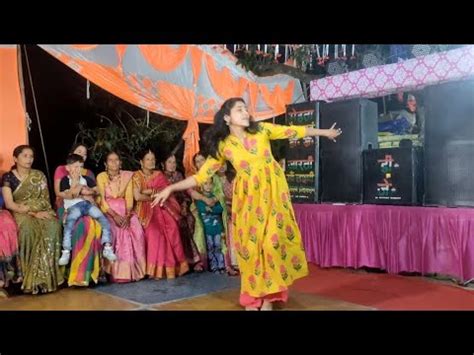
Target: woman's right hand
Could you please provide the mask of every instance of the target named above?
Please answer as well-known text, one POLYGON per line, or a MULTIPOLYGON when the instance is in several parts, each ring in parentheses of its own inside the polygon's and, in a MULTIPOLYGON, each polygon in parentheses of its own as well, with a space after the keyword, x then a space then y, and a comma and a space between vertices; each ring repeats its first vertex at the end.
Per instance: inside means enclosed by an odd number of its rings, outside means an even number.
POLYGON ((159 205, 161 207, 162 207, 164 203, 169 197, 172 191, 170 186, 168 186, 161 191, 157 193, 154 197, 152 204, 151 202, 151 207, 156 207, 154 206, 159 205))
POLYGON ((204 197, 203 200, 206 204, 207 206, 212 207, 218 202, 217 198, 212 198, 204 197))
POLYGON ((114 221, 118 227, 122 228, 124 225, 124 220, 122 216, 116 215, 113 217, 114 221))
POLYGON ((71 188, 71 190, 70 190, 73 197, 74 198, 78 198, 81 193, 83 186, 83 185, 78 184, 71 188))
POLYGON ((36 212, 35 215, 36 218, 44 220, 49 219, 53 218, 52 217, 51 213, 46 211, 39 211, 41 212, 36 212))
POLYGON ((109 212, 109 213, 117 226, 121 228, 123 227, 124 223, 124 218, 118 214, 114 212, 110 211, 109 212))
POLYGON ((21 213, 28 213, 30 210, 31 209, 27 206, 23 204, 18 204, 18 211, 16 212, 21 213))

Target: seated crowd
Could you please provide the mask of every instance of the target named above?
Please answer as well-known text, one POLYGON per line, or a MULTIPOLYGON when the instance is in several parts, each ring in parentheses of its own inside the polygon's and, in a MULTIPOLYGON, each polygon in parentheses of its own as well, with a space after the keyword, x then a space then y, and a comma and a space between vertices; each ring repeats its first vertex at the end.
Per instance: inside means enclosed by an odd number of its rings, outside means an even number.
MULTIPOLYGON (((18 292, 36 294, 56 291, 61 286, 86 286, 100 282, 124 283, 149 278, 157 279, 174 278, 191 271, 197 272, 208 271, 238 276, 238 269, 232 241, 232 226, 230 209, 232 198, 232 171, 224 168, 202 187, 202 191, 193 189, 175 194, 162 206, 151 207, 152 196, 167 186, 185 178, 177 169, 176 155, 172 154, 164 158, 159 171, 155 153, 147 148, 139 155, 140 169, 134 172, 122 170, 120 155, 112 151, 105 156, 104 170, 95 177, 92 171, 84 168, 88 149, 80 143, 72 148, 63 165, 56 168, 54 176, 55 205, 53 210, 46 178, 42 171, 33 169, 34 151, 29 145, 17 146, 13 152, 15 165, 0 178, 0 296, 18 292)), ((199 169, 205 159, 199 152, 194 158, 195 168, 199 169)))

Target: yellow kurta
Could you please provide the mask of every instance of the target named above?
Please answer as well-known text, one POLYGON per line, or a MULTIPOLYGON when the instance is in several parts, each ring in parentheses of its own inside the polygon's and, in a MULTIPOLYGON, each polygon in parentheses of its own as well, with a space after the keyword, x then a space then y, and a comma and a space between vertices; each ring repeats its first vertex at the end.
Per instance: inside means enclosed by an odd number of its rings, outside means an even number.
POLYGON ((306 130, 305 126, 284 126, 265 123, 260 123, 259 131, 255 134, 246 133, 244 141, 232 135, 228 136, 219 146, 218 159, 210 157, 194 177, 200 185, 212 176, 227 159, 238 172, 234 181, 234 193, 232 203, 232 218, 234 225, 234 245, 238 255, 238 261, 241 274, 241 293, 247 293, 251 296, 258 297, 286 290, 294 281, 307 275, 308 269, 299 229, 296 222, 293 209, 290 201, 289 190, 283 170, 273 157, 271 153, 270 140, 278 139, 301 138, 305 136, 306 130))

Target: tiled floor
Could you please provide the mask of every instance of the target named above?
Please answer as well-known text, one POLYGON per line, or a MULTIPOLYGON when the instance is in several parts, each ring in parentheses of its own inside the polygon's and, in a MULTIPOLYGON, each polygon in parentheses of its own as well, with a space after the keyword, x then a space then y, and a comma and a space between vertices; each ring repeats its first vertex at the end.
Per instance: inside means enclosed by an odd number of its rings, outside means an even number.
MULTIPOLYGON (((126 293, 110 294, 110 290, 106 290, 104 287, 86 288, 66 288, 54 293, 42 295, 21 295, 8 298, 0 298, 0 310, 115 310, 148 310, 152 311, 177 310, 243 310, 238 302, 239 296, 239 289, 232 284, 222 284, 220 289, 216 289, 206 294, 198 294, 180 298, 180 294, 176 294, 177 299, 160 303, 154 303, 146 297, 136 298, 130 290, 126 293)), ((278 304, 274 305, 276 310, 371 310, 376 309, 365 306, 311 293, 299 292, 290 288, 290 298, 286 305, 278 304)), ((204 282, 198 277, 192 276, 188 278, 184 277, 177 282, 166 286, 160 283, 147 285, 142 283, 141 287, 146 286, 144 294, 156 292, 156 288, 165 292, 167 287, 175 287, 188 288, 195 289, 204 282)), ((453 286, 453 282, 444 278, 420 278, 426 281, 453 286)), ((127 285, 111 285, 110 287, 130 287, 135 291, 133 284, 127 285)), ((364 273, 364 270, 347 270, 347 272, 364 273)))
MULTIPOLYGON (((238 304, 239 290, 235 289, 216 292, 205 295, 158 304, 147 305, 134 302, 114 296, 108 295, 93 289, 64 289, 54 293, 36 296, 28 295, 17 296, 6 299, 0 299, 0 310, 242 310, 242 307, 238 304)), ((370 310, 370 308, 338 300, 297 292, 293 292, 287 304, 283 305, 276 304, 275 309, 296 310, 370 310)))
POLYGON ((54 293, 39 295, 26 295, 14 296, 7 299, 0 299, 0 310, 128 310, 139 309, 142 305, 112 296, 102 294, 91 289, 67 288, 54 293))
MULTIPOLYGON (((153 309, 160 310, 243 310, 238 302, 239 294, 239 290, 226 290, 194 298, 152 306, 153 309)), ((364 310, 370 310, 371 308, 337 300, 334 300, 323 297, 297 292, 292 292, 287 304, 283 305, 279 304, 275 304, 275 310, 364 310)))

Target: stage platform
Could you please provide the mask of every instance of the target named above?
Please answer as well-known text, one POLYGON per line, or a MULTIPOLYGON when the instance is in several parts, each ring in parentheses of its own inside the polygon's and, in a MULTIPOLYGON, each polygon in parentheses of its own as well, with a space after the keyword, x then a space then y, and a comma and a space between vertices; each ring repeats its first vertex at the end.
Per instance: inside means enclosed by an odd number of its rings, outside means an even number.
POLYGON ((416 207, 377 205, 294 204, 295 214, 301 230, 308 260, 321 267, 347 267, 356 268, 367 267, 385 270, 389 273, 397 274, 403 272, 426 274, 437 274, 450 276, 461 282, 466 282, 474 278, 474 208, 416 207))

